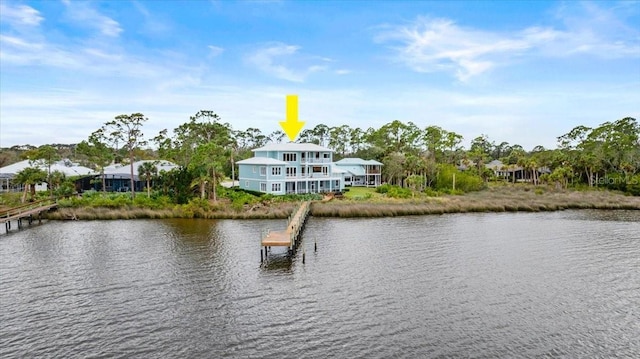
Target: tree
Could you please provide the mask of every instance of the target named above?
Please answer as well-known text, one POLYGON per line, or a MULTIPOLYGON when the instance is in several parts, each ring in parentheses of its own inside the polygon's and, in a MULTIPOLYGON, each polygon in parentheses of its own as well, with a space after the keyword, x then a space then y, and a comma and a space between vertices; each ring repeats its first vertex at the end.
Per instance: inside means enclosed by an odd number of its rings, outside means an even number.
POLYGON ((102 191, 106 192, 106 180, 104 174, 104 168, 110 164, 111 164, 114 158, 113 152, 109 147, 103 130, 99 129, 91 134, 87 140, 79 143, 76 148, 77 152, 86 156, 87 156, 89 162, 100 172, 102 184, 102 191))
POLYGON ((329 127, 323 124, 317 124, 312 131, 320 146, 326 146, 326 142, 329 138, 329 127))
POLYGON ((66 181, 66 175, 62 172, 55 170, 57 171, 54 171, 49 174, 47 179, 49 188, 53 191, 57 191, 62 184, 66 181))
POLYGON ((35 185, 46 181, 48 176, 45 171, 35 167, 28 167, 16 173, 13 181, 24 186, 24 190, 23 195, 21 201, 22 203, 26 202, 26 197, 29 190, 31 194, 31 200, 33 200, 35 196, 35 185))
POLYGON ((53 189, 51 186, 51 167, 54 163, 60 159, 57 150, 53 146, 49 145, 44 145, 29 151, 25 155, 32 163, 35 162, 40 161, 47 166, 47 186, 49 190, 51 197, 53 194, 53 189))
POLYGON ((268 136, 269 141, 273 143, 281 143, 286 136, 286 134, 281 130, 277 130, 273 132, 268 136))
MULTIPOLYGON (((228 123, 221 123, 218 115, 209 110, 201 110, 189 119, 187 123, 181 125, 174 130, 174 137, 168 138, 165 129, 155 140, 160 146, 159 150, 162 155, 188 170, 192 177, 190 182, 197 181, 201 188, 201 194, 204 198, 205 184, 211 184, 211 192, 213 200, 217 200, 216 188, 218 178, 223 174, 221 170, 228 157, 227 148, 233 144, 232 136, 233 131, 228 123)), ((249 137, 260 132, 256 130, 247 135, 249 137)))
POLYGON ((132 194, 132 198, 135 198, 134 164, 134 150, 148 143, 143 137, 142 126, 148 120, 142 113, 134 113, 130 115, 123 114, 116 116, 114 120, 108 122, 103 126, 102 130, 106 135, 109 140, 116 144, 117 150, 117 144, 122 143, 129 156, 130 172, 130 183, 132 194))
POLYGON ((158 174, 158 169, 156 165, 157 161, 147 161, 138 166, 138 170, 139 176, 145 179, 146 183, 148 197, 150 197, 150 183, 152 178, 158 174))

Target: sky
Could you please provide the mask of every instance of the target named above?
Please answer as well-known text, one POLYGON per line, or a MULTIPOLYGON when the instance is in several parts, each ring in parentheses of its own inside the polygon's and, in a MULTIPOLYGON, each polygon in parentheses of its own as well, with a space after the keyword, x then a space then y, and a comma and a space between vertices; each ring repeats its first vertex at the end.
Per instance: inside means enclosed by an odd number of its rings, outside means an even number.
POLYGON ((236 131, 256 127, 266 134, 281 129, 279 123, 285 117, 285 95, 298 94, 300 119, 306 121, 305 130, 319 125, 377 128, 392 121, 412 122, 422 129, 432 124, 463 135, 467 144, 476 136, 487 135, 490 141, 518 144, 529 150, 538 145, 555 149, 558 137, 579 125, 593 126, 630 116, 640 120, 640 1, 494 1, 238 1, 144 1, 0 0, 0 147, 29 144, 78 143, 117 115, 141 112, 149 119, 142 130, 149 139, 163 129, 173 130, 200 110, 213 110, 236 131))

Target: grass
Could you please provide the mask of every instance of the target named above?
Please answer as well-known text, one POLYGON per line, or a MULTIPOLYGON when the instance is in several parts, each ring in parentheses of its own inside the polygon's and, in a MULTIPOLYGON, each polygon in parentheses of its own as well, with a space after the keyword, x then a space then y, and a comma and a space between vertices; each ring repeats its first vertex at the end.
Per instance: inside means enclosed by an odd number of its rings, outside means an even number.
POLYGON ((375 191, 375 188, 367 187, 348 187, 348 191, 344 192, 344 198, 351 200, 374 200, 383 198, 383 195, 375 191))
POLYGON ((225 208, 218 208, 211 210, 199 209, 186 206, 176 206, 171 209, 156 209, 129 207, 125 208, 88 207, 70 208, 60 208, 47 214, 47 219, 62 220, 98 220, 121 219, 146 219, 169 218, 195 218, 218 219, 286 219, 297 205, 294 203, 283 203, 276 206, 261 207, 239 211, 229 207, 225 208))
MULTIPOLYGON (((477 212, 553 211, 568 209, 625 209, 640 210, 640 197, 629 196, 616 192, 604 190, 557 190, 550 187, 525 184, 510 184, 499 183, 490 185, 488 189, 463 195, 440 195, 435 197, 422 194, 410 199, 390 198, 383 194, 377 193, 374 188, 352 187, 344 193, 344 198, 324 202, 315 200, 311 208, 311 214, 315 216, 334 217, 372 217, 477 212)), ((223 199, 216 202, 194 200, 184 205, 170 205, 161 208, 143 207, 130 202, 117 208, 100 206, 63 206, 48 214, 49 219, 80 219, 84 220, 101 219, 176 218, 243 219, 283 219, 288 217, 301 199, 294 201, 284 201, 277 197, 277 200, 266 200, 244 205, 223 199)))
POLYGON ((438 197, 422 197, 409 200, 396 200, 388 199, 364 202, 355 200, 349 200, 320 203, 314 203, 310 211, 313 216, 336 217, 374 217, 474 212, 510 212, 523 211, 528 212, 551 211, 570 209, 621 209, 640 210, 640 197, 626 196, 620 193, 608 191, 577 191, 565 190, 557 191, 550 188, 516 184, 512 186, 508 185, 493 186, 486 190, 457 196, 446 195, 438 197))

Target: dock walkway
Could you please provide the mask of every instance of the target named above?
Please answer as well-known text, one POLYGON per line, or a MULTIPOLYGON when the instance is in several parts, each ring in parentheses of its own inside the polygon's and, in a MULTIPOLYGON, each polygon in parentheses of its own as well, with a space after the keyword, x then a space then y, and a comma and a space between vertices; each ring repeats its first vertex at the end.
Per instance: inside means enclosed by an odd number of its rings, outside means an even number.
POLYGON ((309 213, 310 201, 307 201, 302 203, 289 219, 286 229, 278 231, 269 231, 262 237, 261 244, 265 250, 265 255, 266 257, 268 247, 279 246, 285 246, 289 248, 289 253, 292 254, 295 250, 299 240, 300 234, 306 222, 309 213))
POLYGON ((41 222, 41 213, 57 207, 58 205, 55 199, 48 199, 30 203, 15 207, 5 211, 0 212, 0 224, 4 223, 7 234, 11 229, 11 222, 16 220, 19 230, 23 225, 23 219, 28 219, 28 223, 31 224, 35 216, 37 216, 38 221, 41 222))

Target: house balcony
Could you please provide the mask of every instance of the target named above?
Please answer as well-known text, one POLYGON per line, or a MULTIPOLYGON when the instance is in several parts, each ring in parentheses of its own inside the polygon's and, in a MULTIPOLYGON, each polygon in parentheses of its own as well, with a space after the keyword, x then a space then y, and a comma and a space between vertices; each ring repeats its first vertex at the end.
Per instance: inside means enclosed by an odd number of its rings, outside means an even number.
POLYGON ((328 174, 316 173, 310 173, 312 174, 300 175, 287 175, 285 178, 286 180, 297 179, 305 180, 310 179, 330 179, 334 177, 328 174))
POLYGON ((329 158, 310 158, 306 159, 301 159, 300 162, 302 164, 317 164, 330 163, 333 161, 329 158))

